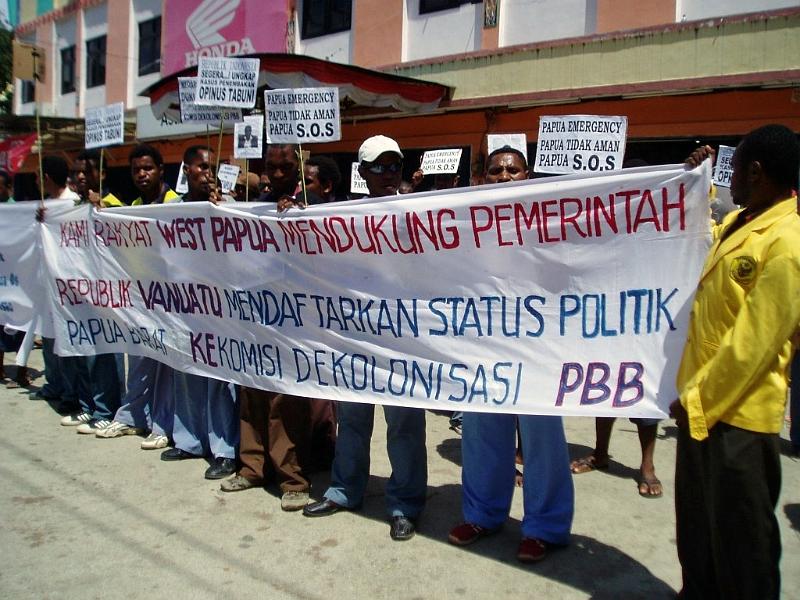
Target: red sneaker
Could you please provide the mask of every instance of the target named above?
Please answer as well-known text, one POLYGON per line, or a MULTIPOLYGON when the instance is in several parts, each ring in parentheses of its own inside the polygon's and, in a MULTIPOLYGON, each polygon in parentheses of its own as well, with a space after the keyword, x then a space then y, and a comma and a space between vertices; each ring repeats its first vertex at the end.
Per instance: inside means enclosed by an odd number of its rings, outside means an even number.
POLYGON ((547 554, 547 543, 544 541, 537 538, 526 538, 528 537, 522 539, 519 545, 517 553, 517 557, 520 562, 527 563, 539 562, 545 558, 547 554))
POLYGON ((485 528, 476 524, 465 522, 454 527, 450 532, 448 536, 448 541, 452 544, 459 546, 465 546, 473 543, 484 537, 488 536, 497 532, 499 528, 493 529, 485 528))

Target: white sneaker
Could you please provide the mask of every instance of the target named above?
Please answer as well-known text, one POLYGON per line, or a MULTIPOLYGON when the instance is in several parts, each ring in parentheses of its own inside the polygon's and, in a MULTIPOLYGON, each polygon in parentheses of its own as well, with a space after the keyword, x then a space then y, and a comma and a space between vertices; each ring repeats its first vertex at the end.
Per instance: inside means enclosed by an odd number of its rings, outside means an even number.
POLYGON ((147 450, 162 449, 168 446, 169 441, 167 436, 161 435, 154 433, 150 433, 146 439, 141 442, 141 449, 147 450))
POLYGON ((100 430, 107 428, 111 425, 111 421, 104 419, 98 420, 93 420, 87 423, 83 423, 77 427, 77 433, 82 434, 96 434, 100 430))
POLYGON ((77 414, 63 417, 59 423, 63 426, 77 426, 88 423, 92 420, 92 416, 88 413, 82 412, 77 414))
POLYGON ((96 432, 96 436, 100 438, 113 438, 128 435, 137 435, 143 432, 142 428, 133 427, 121 422, 116 421, 112 421, 110 425, 103 429, 98 429, 96 432))

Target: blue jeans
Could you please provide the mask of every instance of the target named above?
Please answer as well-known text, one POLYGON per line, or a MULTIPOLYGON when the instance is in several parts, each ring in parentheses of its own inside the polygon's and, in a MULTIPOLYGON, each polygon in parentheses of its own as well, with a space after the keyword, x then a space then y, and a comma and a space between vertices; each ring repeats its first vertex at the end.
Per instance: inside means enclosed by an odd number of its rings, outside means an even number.
POLYGON ((122 354, 109 354, 89 356, 74 356, 62 357, 61 361, 65 382, 65 395, 67 400, 77 400, 82 411, 91 415, 93 420, 111 420, 119 407, 121 398, 124 393, 124 362, 122 354))
POLYGON ((174 420, 171 434, 175 447, 195 455, 231 458, 235 458, 239 439, 239 413, 236 397, 232 390, 232 384, 215 379, 177 371, 173 371, 174 420))
MULTIPOLYGON (((383 406, 387 427, 387 449, 392 469, 386 488, 387 513, 391 516, 405 516, 415 519, 421 512, 426 499, 427 479, 427 466, 425 412, 421 409, 390 406, 383 406)), ((374 424, 374 405, 354 402, 339 402, 337 408, 338 432, 330 486, 324 497, 344 507, 355 507, 361 504, 369 477, 370 463, 370 442, 374 424)))
POLYGON ((463 512, 465 521, 491 529, 500 528, 508 518, 512 500, 515 482, 516 423, 519 419, 524 464, 523 493, 524 516, 522 523, 523 537, 533 537, 557 544, 568 544, 574 511, 574 490, 569 465, 569 456, 561 417, 465 412, 463 420, 462 447, 463 462, 462 477, 463 512))
POLYGON ((64 392, 64 387, 61 362, 61 358, 54 353, 54 338, 50 338, 42 337, 42 349, 44 365, 44 373, 46 382, 42 387, 40 391, 40 395, 49 399, 57 399, 61 397, 64 392))
POLYGON ((172 371, 170 367, 151 358, 129 355, 128 360, 129 366, 127 382, 127 392, 123 400, 123 405, 117 410, 114 420, 130 426, 153 431, 163 436, 165 430, 171 430, 174 408, 172 398, 173 392, 172 371))

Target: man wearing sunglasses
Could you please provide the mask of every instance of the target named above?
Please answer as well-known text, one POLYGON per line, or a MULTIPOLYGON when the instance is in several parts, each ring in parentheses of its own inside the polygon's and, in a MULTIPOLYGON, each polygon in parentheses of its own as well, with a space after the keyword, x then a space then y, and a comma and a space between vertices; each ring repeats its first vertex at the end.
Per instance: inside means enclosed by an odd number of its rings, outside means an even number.
MULTIPOLYGON (((387 510, 391 520, 390 536, 395 541, 407 540, 414 536, 417 519, 425 503, 427 480, 427 459, 425 441, 425 412, 420 409, 384 405, 383 410, 387 425, 387 449, 393 471, 386 485, 387 510)), ((340 402, 338 406, 338 434, 330 484, 321 501, 308 504, 303 511, 304 516, 317 517, 330 515, 342 510, 354 510, 361 506, 369 475, 369 451, 374 418, 374 405, 360 402, 340 402)), ((359 172, 366 182, 370 198, 397 195, 401 180, 403 155, 396 141, 379 134, 364 141, 358 152, 359 172)))

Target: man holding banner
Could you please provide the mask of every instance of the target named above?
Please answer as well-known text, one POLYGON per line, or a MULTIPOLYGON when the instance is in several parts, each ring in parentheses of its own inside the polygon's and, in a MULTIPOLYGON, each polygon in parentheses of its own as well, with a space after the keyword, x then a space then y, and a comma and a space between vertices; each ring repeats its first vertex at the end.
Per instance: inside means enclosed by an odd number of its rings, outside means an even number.
POLYGON ((105 177, 105 173, 100 171, 100 153, 96 150, 84 150, 77 156, 72 165, 71 176, 82 202, 90 202, 98 206, 106 207, 115 206, 123 206, 122 202, 112 193, 100 189, 101 182, 105 177))
MULTIPOLYGON (((237 403, 232 392, 232 384, 213 378, 173 371, 173 398, 175 407, 172 437, 175 447, 165 451, 160 455, 163 461, 176 461, 212 455, 213 459, 205 474, 205 479, 221 479, 234 473, 236 469, 236 448, 239 436, 237 403)), ((214 170, 215 152, 206 146, 194 145, 185 150, 183 161, 189 190, 182 198, 182 202, 215 202, 217 194, 214 170)))
MULTIPOLYGON (((687 339, 677 377, 678 399, 670 407, 678 425, 675 494, 678 555, 682 566, 683 588, 679 597, 687 600, 721 598, 778 598, 780 594, 780 533, 775 511, 781 484, 780 443, 788 386, 788 374, 800 321, 800 229, 796 193, 800 163, 800 146, 794 133, 781 125, 766 125, 747 134, 734 153, 730 195, 743 209, 729 214, 714 231, 714 243, 708 255, 693 302, 687 339)), ((692 168, 714 153, 707 146, 698 149, 686 162, 692 168)))
MULTIPOLYGON (((387 510, 391 520, 390 537, 397 541, 408 540, 414 536, 417 520, 425 503, 427 483, 427 467, 425 413, 422 409, 386 405, 383 409, 387 425, 387 449, 393 470, 386 487, 387 510)), ((309 517, 327 516, 342 510, 354 510, 361 506, 369 475, 369 455, 375 405, 357 402, 341 402, 338 406, 338 436, 330 486, 321 501, 308 504, 302 513, 309 517)), ((396 141, 378 134, 363 141, 358 153, 359 171, 367 184, 371 198, 396 195, 400 186, 403 155, 396 141)))
MULTIPOLYGON (((519 545, 517 556, 521 562, 536 562, 545 558, 549 546, 568 544, 574 510, 574 492, 569 467, 568 451, 561 416, 499 414, 466 412, 463 417, 462 442, 463 465, 462 476, 462 495, 464 522, 450 530, 448 540, 454 545, 465 546, 500 530, 509 515, 515 482, 515 455, 516 431, 519 426, 524 468, 523 489, 524 515, 522 526, 523 538, 519 545)), ((485 177, 487 185, 528 179, 528 164, 522 152, 507 145, 494 151, 488 156, 485 177)))

